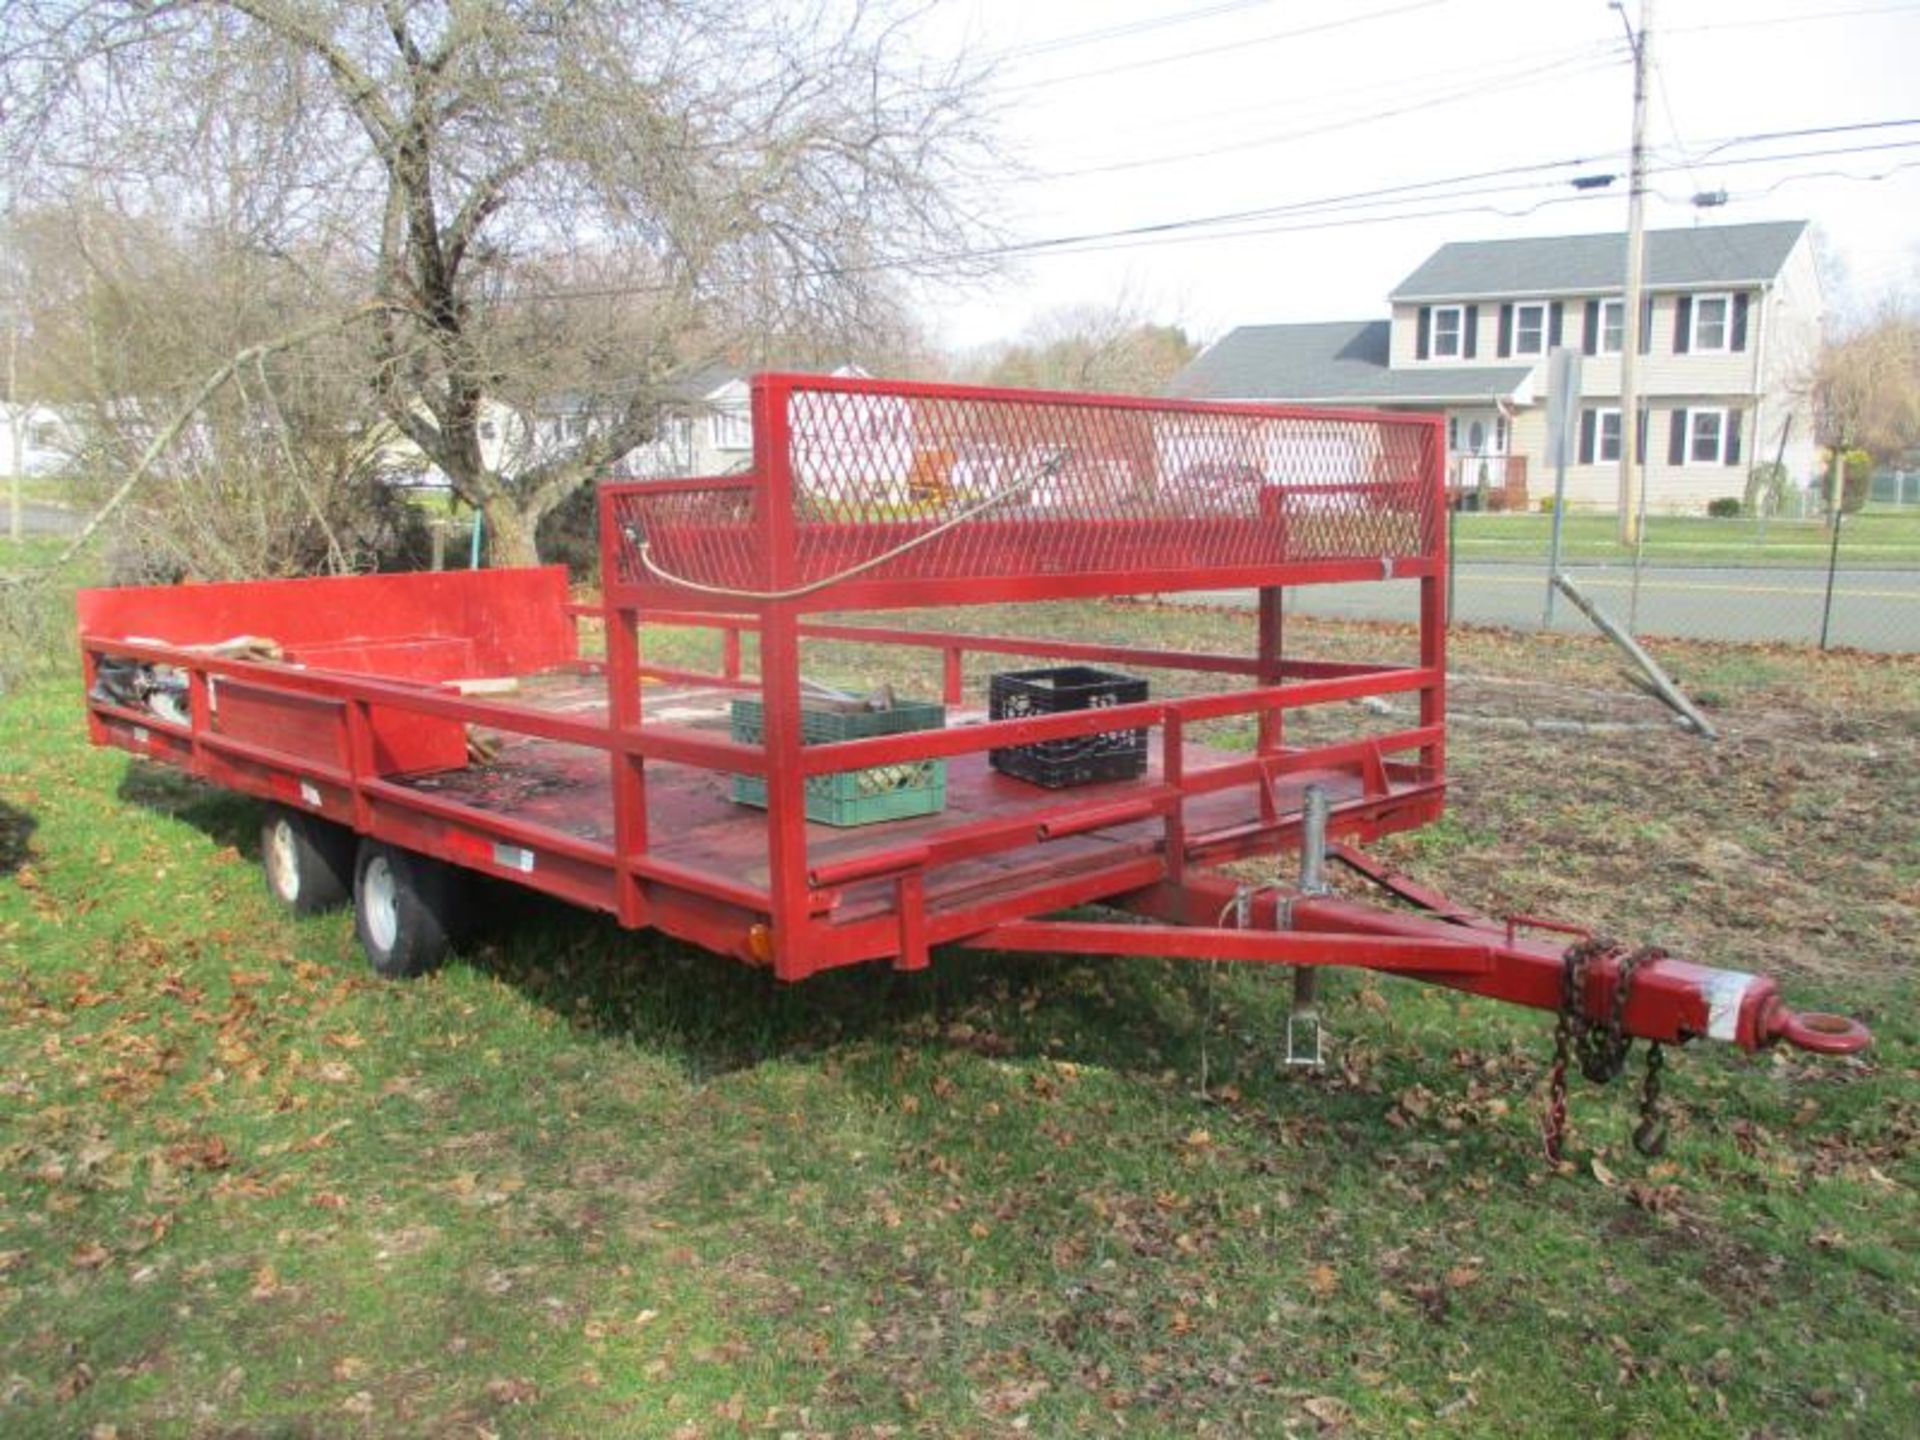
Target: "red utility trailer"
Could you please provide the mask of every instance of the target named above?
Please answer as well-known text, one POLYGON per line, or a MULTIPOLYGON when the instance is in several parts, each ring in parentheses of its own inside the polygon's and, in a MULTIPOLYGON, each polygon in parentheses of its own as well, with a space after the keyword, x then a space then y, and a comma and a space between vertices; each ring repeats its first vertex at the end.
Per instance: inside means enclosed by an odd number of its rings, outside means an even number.
POLYGON ((938 945, 1371 967, 1561 1013, 1563 1046, 1705 1038, 1848 1053, 1869 1039, 1854 1021, 1792 1012, 1771 980, 1607 945, 1538 938, 1547 922, 1489 919, 1382 870, 1351 844, 1439 817, 1446 782, 1444 441, 1437 418, 766 375, 753 382, 753 465, 738 475, 608 482, 599 491, 605 659, 582 659, 561 570, 513 570, 88 591, 79 600, 92 738, 272 802, 263 847, 274 892, 301 909, 355 897, 362 941, 383 973, 411 973, 436 961, 457 921, 457 874, 476 870, 682 938, 792 979, 867 960, 919 969, 938 945), (1226 589, 1258 592, 1239 656, 845 621, 857 613, 1226 589), (821 736, 805 657, 824 640, 939 657, 946 724, 858 738, 821 736), (1414 654, 1367 665, 1297 654, 1284 644, 1284 587, 1387 580, 1418 587, 1420 624, 1414 654), (1179 693, 1084 709, 980 716, 962 681, 967 654, 1180 674, 1179 693), (809 820, 809 802, 839 780, 939 769, 940 795, 930 812, 846 827, 809 820), (1004 772, 993 754, 1104 744, 1137 741, 1137 765, 1056 787, 1004 772), (1417 718, 1402 728, 1304 742, 1289 731, 1295 711, 1356 715, 1352 700, 1411 696, 1417 718), (718 631, 716 670, 649 663, 639 641, 641 622, 718 631), (1396 905, 1341 899, 1321 879, 1328 857, 1367 877, 1396 905), (1252 886, 1221 866, 1297 850, 1299 869, 1252 886), (1243 722, 1250 743, 1223 749, 1197 738, 1227 720, 1243 722), (1093 904, 1132 914, 1110 923, 1048 917, 1093 904))

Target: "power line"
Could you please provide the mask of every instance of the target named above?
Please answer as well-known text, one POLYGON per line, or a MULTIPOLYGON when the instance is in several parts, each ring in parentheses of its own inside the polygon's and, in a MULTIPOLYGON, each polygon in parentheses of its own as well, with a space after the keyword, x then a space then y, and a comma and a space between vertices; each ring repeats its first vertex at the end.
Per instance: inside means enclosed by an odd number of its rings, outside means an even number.
POLYGON ((1809 23, 1871 15, 1901 13, 1920 14, 1920 6, 1908 3, 1863 7, 1837 11, 1807 12, 1679 27, 1663 27, 1662 33, 1666 35, 1704 33, 1720 33, 1728 30, 1772 27, 1779 25, 1809 23))
POLYGON ((1272 0, 1224 0, 1218 3, 1170 15, 1153 17, 1010 47, 986 57, 991 60, 1009 59, 1069 50, 1166 28, 1206 20, 1225 14, 1268 5, 1272 0))
MULTIPOLYGON (((1416 77, 1382 72, 1370 80, 1342 77, 1335 88, 1287 91, 1267 95, 1253 104, 1241 103, 1210 110, 1177 109, 1172 111, 1137 112, 1110 128, 1102 128, 1100 139, 1110 143, 1138 136, 1146 142, 1201 143, 1209 137, 1242 133, 1249 125, 1285 119, 1298 110, 1313 119, 1325 112, 1363 103, 1362 97, 1383 96, 1381 103, 1396 103, 1423 92, 1443 93, 1453 89, 1455 78, 1427 75, 1416 77)), ((1541 64, 1597 53, 1593 43, 1573 47, 1557 46, 1487 57, 1479 63, 1474 75, 1495 81, 1541 64)), ((1091 162, 1101 164, 1101 156, 1094 155, 1091 162)))
POLYGON ((1104 67, 1024 82, 1005 88, 1018 91, 1031 91, 1155 67, 1342 29, 1441 5, 1445 0, 1412 0, 1401 5, 1237 41, 1192 49, 1104 67))
MULTIPOLYGON (((1034 178, 1038 181, 1055 181, 1156 167, 1273 146, 1420 113, 1529 86, 1542 77, 1598 58, 1592 50, 1583 50, 1574 55, 1494 80, 1477 80, 1457 88, 1447 89, 1410 103, 1295 130, 1207 146, 1191 150, 1069 170, 1046 172, 1034 178)), ((1616 62, 1611 59, 1582 66, 1572 73, 1586 73, 1610 67, 1616 62)))
MULTIPOLYGON (((1555 205, 1612 198, 1600 191, 1550 196, 1519 210, 1486 205, 1355 215, 1348 211, 1457 200, 1531 189, 1547 181, 1475 190, 1448 190, 1444 187, 1583 167, 1616 157, 1616 153, 1505 167, 1245 210, 1179 218, 1145 224, 844 266, 825 265, 791 271, 786 279, 816 278, 1015 257, 1039 258, 1164 244, 1239 239, 1256 235, 1337 228, 1478 213, 1520 218, 1555 205)), ((1862 146, 1842 146, 1736 158, 1718 162, 1724 168, 1920 148, 1920 139, 1862 146)), ((668 285, 588 287, 525 292, 501 299, 524 301, 586 299, 661 293, 668 285)), ((1812 127, 1805 131, 1775 132, 1781 138, 1920 121, 1877 122, 1855 127, 1812 127)), ((1649 174, 1677 173, 1686 165, 1649 166, 1649 174)), ((1907 167, 1898 165, 1884 175, 1852 178, 1875 181, 1907 167)))
POLYGON ((1681 136, 1665 77, 1665 65, 1656 57, 1652 67, 1661 106, 1674 147, 1697 189, 1702 189, 1693 171, 1693 161, 1681 136))
POLYGON ((1781 139, 1808 138, 1823 135, 1912 127, 1920 124, 1920 117, 1898 118, 1745 134, 1716 142, 1698 155, 1698 160, 1703 162, 1725 150, 1738 146, 1781 139))

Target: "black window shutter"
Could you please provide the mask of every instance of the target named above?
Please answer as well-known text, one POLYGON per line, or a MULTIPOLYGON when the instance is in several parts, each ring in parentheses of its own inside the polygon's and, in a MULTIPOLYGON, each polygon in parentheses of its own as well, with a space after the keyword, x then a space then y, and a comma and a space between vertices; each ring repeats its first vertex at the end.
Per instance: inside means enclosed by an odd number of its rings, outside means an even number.
POLYGON ((1648 448, 1648 437, 1650 429, 1650 411, 1644 407, 1637 409, 1636 442, 1635 447, 1636 463, 1645 467, 1648 448))
POLYGON ((1673 348, 1673 353, 1679 354, 1689 353, 1692 309, 1692 296, 1684 295, 1679 297, 1676 303, 1673 348))
POLYGON ((1686 462, 1688 433, 1688 411, 1684 408, 1676 408, 1670 412, 1669 464, 1682 465, 1686 462))
POLYGON ((1586 465, 1594 463, 1596 450, 1596 437, 1597 413, 1591 409, 1582 409, 1581 420, 1578 459, 1577 463, 1586 465))
POLYGON ((1499 358, 1508 358, 1512 353, 1513 305, 1509 303, 1501 305, 1499 317, 1497 352, 1499 358))
POLYGON ((1588 356, 1597 355, 1601 320, 1601 306, 1598 300, 1586 301, 1583 332, 1583 353, 1588 356))
POLYGON ((1416 359, 1423 360, 1429 357, 1431 326, 1431 307, 1423 306, 1418 309, 1416 341, 1416 359))
POLYGON ((1651 352, 1654 305, 1653 296, 1643 297, 1638 352, 1644 355, 1651 352))
POLYGON ((1563 334, 1564 307, 1561 301, 1553 301, 1549 307, 1548 344, 1549 348, 1561 346, 1563 334))
POLYGON ((1730 347, 1734 352, 1744 351, 1746 347, 1749 303, 1748 293, 1742 292, 1733 297, 1730 347))
POLYGON ((1463 323, 1462 354, 1464 358, 1471 359, 1476 357, 1477 347, 1478 305, 1469 305, 1464 308, 1463 323))
POLYGON ((1730 466, 1735 466, 1741 463, 1741 445, 1743 412, 1738 409, 1731 409, 1727 412, 1726 423, 1724 457, 1725 463, 1730 466))

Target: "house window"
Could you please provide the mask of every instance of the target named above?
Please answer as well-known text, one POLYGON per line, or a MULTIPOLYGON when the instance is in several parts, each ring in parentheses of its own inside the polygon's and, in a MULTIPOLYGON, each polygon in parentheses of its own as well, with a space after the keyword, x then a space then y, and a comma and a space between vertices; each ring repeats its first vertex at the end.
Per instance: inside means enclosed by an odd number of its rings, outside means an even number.
POLYGON ((1594 459, 1596 463, 1617 463, 1621 455, 1622 425, 1622 414, 1619 408, 1601 408, 1596 411, 1596 426, 1594 459))
POLYGON ((1624 301, 1619 298, 1600 301, 1597 350, 1599 354, 1616 355, 1622 352, 1624 344, 1624 301))
POLYGON ((1546 346, 1547 306, 1543 303, 1516 304, 1514 311, 1513 353, 1517 355, 1539 355, 1544 353, 1546 346))
POLYGON ((1722 409, 1697 409, 1689 412, 1687 458, 1689 463, 1722 464, 1726 429, 1726 411, 1722 409))
POLYGON ((46 450, 58 449, 59 443, 58 426, 53 422, 37 422, 30 426, 27 437, 27 447, 31 449, 46 450))
POLYGON ((1508 444, 1508 423, 1507 418, 1504 414, 1496 415, 1495 428, 1495 453, 1506 453, 1508 444))
POLYGON ((1460 358, 1463 352, 1463 308, 1458 306, 1443 306, 1433 309, 1432 355, 1436 358, 1460 358))
POLYGON ((752 448, 752 427, 748 413, 735 411, 719 411, 710 416, 710 437, 713 448, 719 450, 746 450, 752 448))
POLYGON ((562 425, 562 432, 565 439, 576 440, 584 438, 587 432, 587 418, 582 415, 571 415, 564 418, 562 425))
POLYGON ((478 436, 481 440, 490 441, 496 438, 497 430, 495 422, 488 420, 479 422, 477 429, 478 436))
POLYGON ((1695 296, 1693 303, 1691 349, 1696 352, 1722 352, 1729 349, 1730 333, 1731 297, 1725 294, 1695 296))
POLYGON ((1455 415, 1450 415, 1447 422, 1448 442, 1449 451, 1457 453, 1459 449, 1459 417, 1455 415))

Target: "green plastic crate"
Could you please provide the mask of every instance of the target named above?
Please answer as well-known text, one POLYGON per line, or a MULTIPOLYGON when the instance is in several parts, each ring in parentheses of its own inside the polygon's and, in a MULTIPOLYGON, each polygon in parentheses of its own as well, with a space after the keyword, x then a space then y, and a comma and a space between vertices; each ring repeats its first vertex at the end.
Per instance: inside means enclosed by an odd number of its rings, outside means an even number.
MULTIPOLYGON (((934 813, 944 809, 946 794, 946 761, 925 760, 805 777, 805 810, 808 820, 845 828, 934 813)), ((898 701, 889 710, 847 712, 803 705, 803 744, 812 744, 945 727, 945 706, 932 702, 898 701)), ((736 742, 760 744, 763 736, 763 708, 760 700, 736 699, 731 706, 731 735, 736 742)), ((758 776, 734 776, 731 797, 737 803, 766 808, 766 780, 758 776)))

